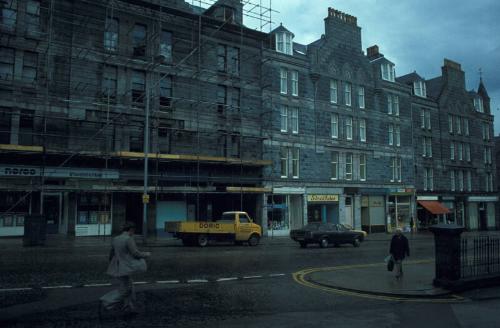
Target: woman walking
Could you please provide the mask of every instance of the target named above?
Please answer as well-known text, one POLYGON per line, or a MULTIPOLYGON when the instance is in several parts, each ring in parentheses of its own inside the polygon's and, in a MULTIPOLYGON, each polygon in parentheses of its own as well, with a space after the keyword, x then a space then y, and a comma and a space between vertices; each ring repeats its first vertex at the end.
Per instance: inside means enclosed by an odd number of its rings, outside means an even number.
POLYGON ((135 292, 131 275, 139 272, 143 272, 147 270, 146 263, 144 259, 150 256, 150 252, 140 252, 137 247, 133 236, 135 232, 135 225, 131 222, 126 222, 123 226, 122 233, 113 239, 112 246, 109 257, 110 262, 107 270, 107 274, 116 278, 119 282, 119 288, 109 292, 100 298, 102 307, 108 310, 112 310, 117 308, 121 303, 121 309, 126 312, 132 314, 137 312, 135 304, 135 292))
POLYGON ((404 260, 405 256, 409 256, 410 254, 408 239, 402 234, 402 230, 398 227, 394 236, 392 237, 390 247, 390 253, 394 261, 394 269, 396 277, 399 281, 403 274, 402 265, 402 261, 404 260))

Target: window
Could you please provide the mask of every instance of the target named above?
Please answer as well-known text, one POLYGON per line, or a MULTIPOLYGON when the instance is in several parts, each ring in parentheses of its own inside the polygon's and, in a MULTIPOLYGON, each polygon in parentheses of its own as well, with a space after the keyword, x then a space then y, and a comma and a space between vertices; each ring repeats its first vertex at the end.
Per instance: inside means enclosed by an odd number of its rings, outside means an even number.
POLYGON ((471 153, 470 144, 465 144, 465 159, 469 162, 471 162, 471 153))
POLYGON ((231 109, 234 110, 239 111, 240 107, 240 101, 241 97, 240 92, 240 88, 232 88, 231 90, 230 88, 231 94, 231 109))
POLYGON ((421 111, 420 115, 421 121, 421 128, 424 129, 431 130, 431 113, 429 109, 426 109, 422 108, 421 111))
POLYGON ((293 96, 298 96, 298 71, 291 71, 291 88, 292 86, 291 92, 293 96))
POLYGON ((159 55, 162 56, 164 61, 167 62, 171 62, 172 60, 172 33, 168 31, 164 30, 161 31, 160 40, 159 51, 159 55))
POLYGON ((463 118, 463 119, 464 134, 468 137, 470 133, 469 130, 469 122, 468 118, 463 118))
POLYGON ((353 122, 352 117, 348 116, 347 116, 345 121, 346 129, 346 139, 348 140, 352 140, 353 136, 353 122))
POLYGON ((38 58, 38 54, 33 52, 26 52, 28 51, 24 52, 23 63, 23 67, 22 78, 24 81, 31 82, 35 82, 37 78, 38 58))
POLYGON ((332 152, 331 159, 331 179, 334 180, 338 180, 339 172, 339 153, 337 152, 332 152))
POLYGON ((394 143, 394 126, 393 124, 389 124, 388 135, 388 142, 390 146, 391 144, 391 147, 394 143))
POLYGON ((483 99, 479 97, 475 97, 474 100, 474 107, 477 112, 484 113, 483 99))
POLYGON ((467 191, 472 191, 472 176, 471 171, 467 171, 466 174, 467 177, 466 182, 467 180, 466 187, 467 191))
POLYGON ((299 111, 297 107, 293 107, 292 109, 291 107, 291 123, 292 133, 294 134, 298 134, 299 130, 299 111))
POLYGON ((292 157, 292 177, 295 178, 299 178, 299 149, 297 148, 293 148, 291 149, 292 157))
POLYGON ((483 140, 488 141, 490 140, 490 127, 488 123, 483 123, 482 126, 482 134, 483 140))
POLYGON ((400 126, 396 125, 394 128, 395 136, 395 143, 397 147, 400 147, 401 143, 401 137, 400 130, 400 126))
POLYGON ((360 132, 359 130, 360 140, 362 142, 366 142, 366 120, 364 119, 360 119, 359 122, 359 126, 360 132))
POLYGON ((450 113, 448 116, 448 121, 449 133, 452 134, 453 134, 453 117, 450 113))
POLYGON ((489 192, 493 192, 493 174, 491 173, 486 173, 485 178, 485 182, 486 190, 484 191, 489 192))
POLYGON ((452 141, 450 143, 450 160, 455 160, 455 143, 456 142, 452 141))
POLYGON ((14 31, 16 27, 17 15, 16 4, 16 0, 2 0, 0 3, 4 3, 0 10, 0 27, 5 30, 10 31, 14 31))
POLYGON ((353 170, 353 154, 351 153, 346 153, 345 172, 345 179, 348 180, 352 180, 353 170))
POLYGON ((347 81, 344 85, 344 95, 345 105, 347 106, 351 106, 352 99, 351 98, 351 93, 352 85, 349 83, 347 81))
POLYGON ((458 135, 461 135, 462 133, 461 122, 461 118, 459 116, 455 116, 455 130, 458 135))
POLYGON ((492 164, 492 154, 491 147, 485 146, 483 150, 483 156, 484 164, 492 164))
POLYGON ((464 172, 461 170, 459 170, 458 173, 458 190, 460 191, 464 191, 464 172))
POLYGON ((287 87, 288 81, 287 74, 287 70, 282 68, 281 70, 280 68, 280 93, 283 94, 287 94, 287 87))
POLYGON ((14 49, 10 48, 0 47, 0 80, 11 80, 13 79, 14 69, 14 49))
POLYGON ((169 75, 163 75, 160 80, 159 83, 160 91, 160 95, 159 102, 160 106, 169 107, 171 106, 173 92, 172 87, 172 77, 169 75))
POLYGON ((289 54, 287 55, 292 55, 293 53, 293 45, 292 34, 288 32, 284 32, 280 33, 276 33, 276 51, 282 53, 289 54))
POLYGON ((225 108, 227 104, 227 90, 226 86, 222 85, 218 85, 217 88, 217 110, 219 114, 223 114, 225 110, 225 108))
POLYGON ((397 157, 392 157, 391 160, 391 167, 392 175, 391 182, 401 182, 401 158, 397 157))
POLYGON ((338 114, 332 114, 331 117, 331 137, 334 138, 338 138, 338 134, 339 118, 338 114))
POLYGON ((395 80, 395 72, 394 65, 393 65, 389 63, 385 63, 381 65, 381 75, 383 80, 394 82, 395 80))
POLYGON ((145 56, 146 54, 146 39, 147 29, 145 25, 139 24, 135 24, 135 25, 132 32, 132 34, 133 56, 145 56))
POLYGON ((104 37, 104 48, 109 51, 118 51, 119 22, 117 18, 115 18, 107 17, 106 19, 104 37))
POLYGON ((215 18, 226 22, 233 22, 234 20, 234 12, 233 8, 225 6, 221 6, 217 8, 214 14, 215 18))
POLYGON ((392 115, 399 116, 399 97, 396 95, 392 95, 388 94, 387 97, 387 111, 389 115, 392 115))
POLYGON ((450 172, 450 189, 451 191, 455 191, 456 189, 455 172, 456 171, 452 170, 450 172))
POLYGON ((281 105, 280 110, 280 131, 283 132, 287 132, 288 130, 288 107, 285 105, 281 105))
POLYGON ((134 70, 132 73, 132 101, 138 103, 142 103, 144 102, 145 90, 145 72, 141 71, 134 70))
POLYGON ((40 28, 40 1, 31 0, 27 0, 26 7, 26 30, 29 32, 39 32, 40 28))
POLYGON ((458 146, 457 150, 458 160, 463 161, 463 143, 459 142, 457 142, 457 146, 458 146))
POLYGON ((280 150, 280 164, 281 162, 280 168, 280 172, 281 178, 287 178, 288 176, 288 148, 284 147, 281 147, 280 150))
POLYGON ((239 75, 239 48, 231 47, 224 45, 218 45, 217 52, 217 59, 218 71, 228 73, 234 75, 239 75))
POLYGON ((337 103, 338 99, 338 84, 336 80, 330 80, 330 102, 333 103, 337 103))
POLYGON ((102 93, 103 97, 107 97, 115 99, 116 98, 117 88, 117 70, 116 66, 105 65, 103 71, 102 89, 102 93))
POLYGON ((366 181, 366 155, 364 154, 360 154, 359 161, 359 176, 361 181, 366 181))
POLYGON ((358 90, 358 104, 359 108, 364 109, 365 107, 365 91, 364 87, 359 87, 358 90))
POLYGON ((425 157, 432 157, 432 138, 430 137, 423 137, 422 142, 423 140, 423 149, 422 156, 425 157))
POLYGON ((424 190, 427 191, 432 191, 433 189, 433 169, 431 168, 424 168, 424 190))
POLYGON ((424 81, 416 81, 413 83, 413 87, 414 95, 421 97, 426 97, 426 85, 424 81))

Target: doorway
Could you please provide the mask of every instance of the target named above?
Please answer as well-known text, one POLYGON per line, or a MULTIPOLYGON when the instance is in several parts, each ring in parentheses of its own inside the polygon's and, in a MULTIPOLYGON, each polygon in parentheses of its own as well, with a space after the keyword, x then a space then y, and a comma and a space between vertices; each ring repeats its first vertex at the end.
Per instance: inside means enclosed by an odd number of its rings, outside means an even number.
POLYGON ((61 193, 44 193, 43 196, 43 203, 42 201, 43 210, 42 212, 46 220, 47 226, 47 230, 46 230, 48 234, 55 234, 59 232, 59 225, 61 220, 62 208, 62 197, 61 193))

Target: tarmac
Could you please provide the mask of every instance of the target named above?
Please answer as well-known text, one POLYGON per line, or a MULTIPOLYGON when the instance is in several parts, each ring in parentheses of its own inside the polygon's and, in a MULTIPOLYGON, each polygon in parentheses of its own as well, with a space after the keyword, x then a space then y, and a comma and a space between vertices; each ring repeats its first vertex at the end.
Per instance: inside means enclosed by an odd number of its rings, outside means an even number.
MULTIPOLYGON (((377 263, 339 266, 324 268, 312 268, 294 274, 294 279, 299 275, 304 282, 327 289, 352 292, 367 295, 389 296, 393 297, 429 299, 442 297, 450 293, 448 290, 434 287, 432 283, 435 271, 434 259, 413 260, 409 258, 403 262, 403 278, 397 280, 393 272, 388 272, 386 265, 383 261, 377 263)), ((68 304, 67 290, 62 289, 44 290, 43 297, 32 299, 28 303, 15 305, 0 309, 0 319, 13 318, 34 313, 54 310, 73 305, 99 301, 96 295, 102 295, 113 287, 97 287, 91 288, 79 288, 71 290, 71 304, 68 304)), ((94 237, 77 238, 73 237, 49 236, 44 247, 77 247, 109 245, 112 238, 94 237)), ((269 246, 281 244, 295 244, 287 237, 264 237, 261 241, 261 246, 269 246)), ((156 240, 151 239, 147 241, 148 246, 165 247, 182 245, 179 240, 171 239, 156 240)), ((364 248, 373 242, 389 242, 391 235, 385 233, 369 234, 364 243, 364 248)), ((18 248, 22 253, 22 238, 0 238, 0 247, 18 248)), ((411 240, 426 240, 431 241, 433 237, 432 233, 422 232, 407 236, 411 240)), ((152 288, 170 288, 151 285, 146 285, 137 287, 137 292, 140 293, 152 288)), ((7 292, 0 290, 0 298, 7 292)))

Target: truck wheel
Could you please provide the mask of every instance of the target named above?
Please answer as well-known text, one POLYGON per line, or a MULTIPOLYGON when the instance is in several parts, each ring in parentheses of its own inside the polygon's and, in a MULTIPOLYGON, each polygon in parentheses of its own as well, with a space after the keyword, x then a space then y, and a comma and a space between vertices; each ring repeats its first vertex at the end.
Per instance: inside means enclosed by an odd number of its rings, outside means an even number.
POLYGON ((259 244, 260 238, 257 234, 252 234, 254 235, 251 235, 248 241, 249 245, 252 246, 257 246, 259 244))
POLYGON ((198 235, 198 240, 197 238, 198 244, 200 247, 204 247, 208 245, 208 236, 205 234, 202 234, 198 235))

